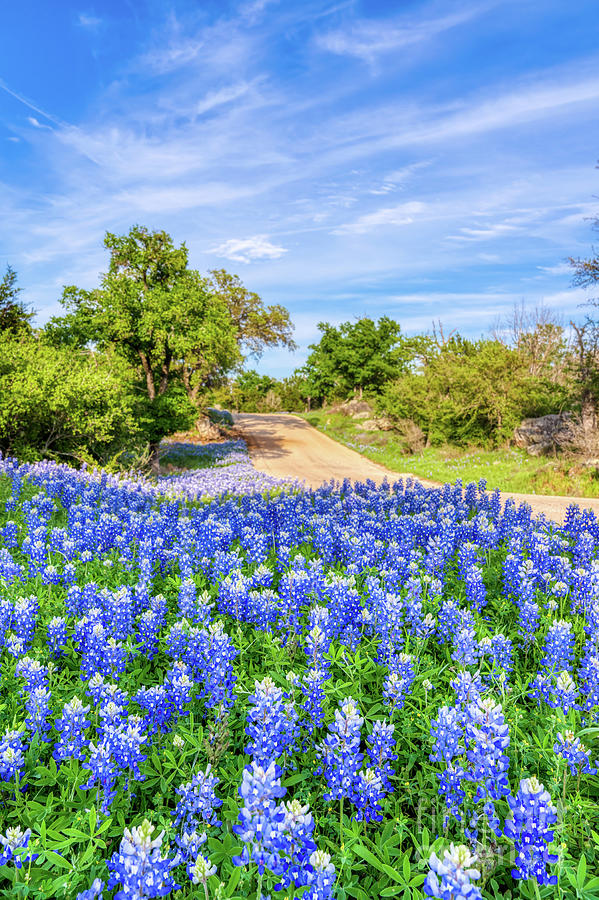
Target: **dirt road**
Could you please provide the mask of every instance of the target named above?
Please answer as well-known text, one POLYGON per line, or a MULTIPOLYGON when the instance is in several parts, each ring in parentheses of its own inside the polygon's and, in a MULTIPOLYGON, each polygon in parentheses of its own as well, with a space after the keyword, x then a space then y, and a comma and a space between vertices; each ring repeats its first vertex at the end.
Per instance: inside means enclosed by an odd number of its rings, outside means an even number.
MULTIPOLYGON (((237 414, 235 418, 235 424, 247 442, 254 466, 259 470, 280 478, 296 478, 315 488, 332 479, 341 481, 346 478, 356 482, 371 479, 380 484, 386 477, 390 481, 414 476, 409 473, 400 473, 389 470, 331 439, 314 428, 301 418, 286 414, 237 414)), ((504 498, 511 497, 518 503, 524 502, 529 503, 535 513, 543 513, 555 521, 562 522, 568 505, 575 502, 582 508, 591 508, 599 517, 599 499, 592 499, 521 494, 502 492, 504 498)), ((423 485, 438 487, 438 483, 417 478, 423 485)))

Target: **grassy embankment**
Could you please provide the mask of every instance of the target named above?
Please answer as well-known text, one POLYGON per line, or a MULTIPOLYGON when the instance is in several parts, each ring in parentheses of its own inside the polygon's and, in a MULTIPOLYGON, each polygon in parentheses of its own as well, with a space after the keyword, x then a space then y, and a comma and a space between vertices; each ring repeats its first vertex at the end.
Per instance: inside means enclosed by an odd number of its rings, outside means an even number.
POLYGON ((599 497, 599 471, 590 467, 583 467, 574 460, 565 458, 533 458, 517 448, 488 450, 479 448, 439 447, 429 448, 414 454, 406 454, 399 435, 394 432, 370 431, 359 430, 360 420, 322 409, 301 416, 330 437, 394 471, 414 474, 424 478, 442 482, 453 482, 459 478, 465 483, 486 479, 489 489, 499 488, 505 491, 565 496, 599 497))

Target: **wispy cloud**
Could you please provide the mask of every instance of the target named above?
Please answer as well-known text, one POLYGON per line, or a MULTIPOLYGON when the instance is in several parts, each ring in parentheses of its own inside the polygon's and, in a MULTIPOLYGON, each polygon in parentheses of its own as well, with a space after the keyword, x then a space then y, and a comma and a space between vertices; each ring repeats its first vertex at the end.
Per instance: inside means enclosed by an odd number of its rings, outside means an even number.
POLYGON ((85 13, 81 12, 78 16, 78 23, 81 27, 93 30, 97 29, 98 27, 102 25, 102 19, 94 15, 89 13, 85 13))
POLYGON ((473 19, 489 8, 489 3, 479 3, 468 8, 464 8, 443 16, 402 16, 386 20, 354 20, 343 26, 326 31, 316 38, 317 44, 323 49, 335 54, 353 56, 372 64, 379 56, 400 50, 429 41, 436 36, 465 23, 473 19))
POLYGON ((353 234, 357 235, 364 234, 382 226, 401 226, 411 224, 414 220, 414 216, 424 212, 425 204, 419 201, 411 201, 391 207, 387 207, 362 215, 352 222, 341 225, 334 229, 332 233, 338 235, 353 234))
POLYGON ((266 235, 256 235, 246 239, 231 239, 210 250, 214 255, 237 262, 248 263, 256 260, 269 259, 278 259, 288 252, 286 248, 273 244, 266 235))
MULTIPOLYGON (((88 81, 73 98, 45 85, 36 100, 19 93, 28 73, 7 72, 11 87, 0 81, 0 99, 6 128, 0 193, 5 220, 11 223, 1 248, 18 272, 28 301, 43 309, 42 320, 54 310, 62 282, 94 287, 107 262, 101 239, 106 229, 123 233, 135 222, 166 230, 189 246, 191 265, 204 270, 229 262, 248 267, 247 284, 268 302, 283 302, 312 338, 317 320, 340 321, 359 314, 392 315, 405 324, 443 318, 475 331, 486 314, 527 296, 537 303, 545 296, 576 313, 577 292, 568 293, 560 262, 569 255, 584 255, 593 238, 584 216, 596 214, 593 146, 599 144, 597 53, 566 40, 521 48, 525 28, 544 28, 529 3, 428 0, 385 6, 399 11, 391 15, 348 0, 236 0, 232 5, 174 3, 153 5, 147 21, 139 22, 127 2, 111 18, 101 62, 84 70, 88 81), (492 43, 489 29, 501 14, 502 45, 492 43)), ((81 22, 70 30, 74 53, 91 52, 80 28, 104 27, 81 22)), ((284 372, 295 363, 282 354, 279 365, 284 372)), ((555 19, 573 29, 579 26, 566 16, 555 19)), ((93 6, 84 6, 84 16, 97 19, 93 6)), ((557 0, 546 13, 556 17, 557 0)))

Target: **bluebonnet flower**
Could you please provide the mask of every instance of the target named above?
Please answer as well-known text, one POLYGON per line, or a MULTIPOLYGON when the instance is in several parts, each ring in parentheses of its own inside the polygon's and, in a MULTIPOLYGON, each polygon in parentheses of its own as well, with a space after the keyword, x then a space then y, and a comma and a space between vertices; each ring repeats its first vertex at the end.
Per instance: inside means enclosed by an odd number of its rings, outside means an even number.
POLYGON ((557 856, 549 853, 548 846, 553 840, 553 827, 557 821, 557 812, 551 801, 550 795, 535 776, 521 780, 516 796, 508 798, 511 815, 505 822, 504 829, 505 836, 513 841, 516 853, 515 867, 512 871, 512 878, 528 880, 534 878, 540 884, 557 884, 557 877, 548 873, 548 866, 557 862, 557 856))
POLYGON ((104 740, 111 749, 118 767, 123 770, 129 770, 134 780, 141 781, 145 779, 139 768, 139 764, 147 758, 142 752, 142 746, 148 740, 148 736, 142 732, 143 719, 139 716, 129 715, 126 721, 122 721, 115 727, 106 730, 104 740))
POLYGON ((513 669, 513 646, 511 640, 502 634, 498 634, 491 637, 485 637, 479 641, 479 646, 481 657, 489 660, 490 668, 490 672, 484 676, 486 680, 499 681, 504 680, 509 677, 513 669))
POLYGON ((138 900, 161 897, 181 887, 175 883, 171 873, 174 865, 173 860, 161 855, 161 849, 164 832, 152 837, 156 828, 146 818, 141 825, 131 829, 125 828, 120 847, 106 863, 111 874, 108 883, 109 889, 119 886, 113 900, 127 900, 131 898, 138 900))
POLYGON ((283 874, 283 885, 287 887, 294 883, 297 887, 305 883, 306 867, 312 852, 317 849, 313 837, 313 833, 315 825, 313 817, 307 805, 302 805, 300 801, 295 799, 283 803, 284 814, 285 856, 285 866, 283 874))
POLYGON ((446 767, 443 772, 438 775, 439 783, 438 794, 444 798, 447 809, 443 825, 444 829, 447 828, 450 816, 455 817, 458 822, 462 821, 461 807, 466 795, 463 785, 467 777, 466 769, 458 763, 450 762, 446 767))
POLYGON ((173 715, 173 708, 169 700, 167 689, 161 685, 148 688, 140 687, 134 696, 135 701, 146 711, 146 722, 150 736, 158 731, 168 731, 173 715))
POLYGON ((468 666, 477 665, 480 653, 476 637, 475 629, 470 625, 465 625, 456 632, 453 639, 453 646, 451 658, 461 666, 468 666))
POLYGON ((25 656, 16 663, 15 672, 16 677, 21 677, 25 679, 25 684, 22 692, 30 692, 38 687, 48 688, 49 680, 49 674, 48 667, 43 664, 38 660, 25 656))
POLYGON ((325 670, 313 669, 308 669, 303 675, 301 681, 301 685, 304 697, 301 707, 305 714, 305 718, 304 725, 309 735, 313 735, 316 729, 321 728, 324 723, 324 704, 325 694, 323 686, 327 676, 325 670))
POLYGON ((456 632, 460 626, 460 609, 459 602, 451 598, 442 601, 439 611, 437 631, 438 636, 443 643, 447 643, 452 640, 456 632))
POLYGON ((381 821, 383 817, 380 805, 381 800, 387 795, 380 775, 372 768, 367 768, 359 773, 357 780, 357 787, 353 801, 358 811, 356 815, 356 819, 368 822, 373 821, 381 821))
POLYGON ((458 708, 445 705, 439 709, 437 719, 431 720, 430 732, 434 740, 432 752, 429 756, 430 761, 449 762, 456 756, 462 754, 461 742, 464 735, 461 712, 458 708))
POLYGON ((159 635, 163 625, 163 621, 157 612, 153 610, 147 610, 141 615, 138 625, 138 636, 137 640, 140 647, 141 652, 148 660, 152 660, 156 654, 159 644, 159 635))
POLYGON ((187 865, 187 873, 190 880, 194 884, 202 884, 206 891, 207 879, 215 874, 217 870, 216 866, 201 854, 198 854, 194 862, 187 865))
POLYGON ((552 708, 561 708, 565 716, 571 710, 580 707, 577 702, 578 690, 571 676, 567 671, 562 671, 556 677, 555 673, 547 675, 539 673, 531 683, 529 689, 530 696, 536 698, 540 706, 541 697, 552 708))
POLYGON ((304 884, 308 885, 308 889, 301 896, 307 900, 332 900, 336 878, 335 866, 331 862, 331 858, 329 854, 320 850, 315 850, 310 856, 309 861, 309 865, 302 880, 304 884))
POLYGON ((95 878, 90 887, 78 893, 76 900, 102 900, 103 896, 103 891, 106 883, 98 878, 95 878))
POLYGON ((63 706, 62 716, 55 720, 55 729, 60 735, 59 739, 54 743, 53 755, 56 760, 65 760, 71 758, 82 761, 84 757, 84 748, 88 746, 89 742, 85 737, 85 732, 91 723, 86 717, 90 710, 90 705, 84 706, 79 697, 75 697, 63 706))
POLYGON ((16 635, 23 643, 26 648, 32 641, 36 626, 37 618, 39 611, 39 602, 36 596, 31 596, 27 597, 19 597, 14 604, 14 627, 16 635))
POLYGON ((372 768, 381 777, 383 788, 389 792, 393 790, 389 779, 394 773, 394 769, 391 763, 399 758, 393 751, 395 746, 394 725, 381 720, 375 720, 371 735, 366 739, 368 757, 372 768))
POLYGON ((459 673, 450 683, 450 685, 456 693, 456 703, 462 706, 466 706, 471 703, 477 701, 484 692, 485 688, 481 677, 478 673, 474 674, 467 671, 459 673))
POLYGON ((549 629, 544 646, 544 654, 541 664, 547 673, 557 673, 563 671, 571 671, 573 662, 575 636, 572 630, 572 623, 561 620, 556 620, 549 629))
POLYGON ((172 715, 180 717, 184 714, 185 708, 192 698, 195 685, 194 681, 190 676, 191 672, 190 668, 183 662, 176 662, 172 669, 165 674, 164 683, 164 687, 166 691, 169 703, 172 709, 172 715))
POLYGON ((190 782, 181 785, 175 792, 181 797, 173 814, 175 818, 174 825, 177 827, 182 826, 184 830, 194 830, 201 824, 216 826, 221 824, 217 817, 216 811, 222 804, 222 800, 217 797, 215 790, 219 780, 217 776, 211 774, 211 768, 209 764, 205 771, 201 771, 195 774, 190 782))
POLYGON ((597 768, 590 765, 590 750, 586 748, 572 730, 567 730, 563 733, 557 733, 557 740, 553 748, 555 753, 560 756, 568 763, 572 775, 577 775, 584 772, 585 773, 593 774, 597 772, 597 768))
POLYGON ((465 582, 466 596, 469 607, 480 612, 487 603, 486 588, 483 580, 481 567, 472 564, 465 572, 465 582))
POLYGON ((519 622, 518 631, 523 642, 526 648, 535 642, 539 626, 540 616, 539 607, 537 603, 531 600, 527 600, 519 605, 519 622))
POLYGON ((67 642, 67 623, 65 618, 55 617, 49 621, 47 628, 47 641, 51 654, 54 658, 58 658, 62 655, 67 642))
POLYGON ((256 862, 260 875, 268 868, 277 875, 283 871, 282 855, 285 847, 284 833, 285 809, 275 801, 285 795, 285 789, 281 785, 279 771, 273 761, 266 769, 253 762, 245 768, 239 792, 244 804, 239 814, 239 822, 233 826, 233 831, 244 844, 242 854, 232 859, 234 865, 246 865, 251 861, 256 862))
POLYGON ((33 689, 29 694, 26 701, 26 706, 27 716, 24 722, 33 734, 39 733, 41 740, 46 740, 47 736, 51 729, 51 718, 52 714, 50 706, 51 695, 49 690, 41 685, 33 689))
POLYGON ((505 721, 501 705, 495 702, 493 698, 484 698, 470 705, 467 710, 468 718, 465 724, 465 737, 466 755, 470 768, 467 774, 468 780, 478 785, 474 801, 485 799, 484 810, 492 830, 498 836, 500 832, 500 824, 496 814, 493 801, 509 794, 510 790, 507 775, 509 760, 504 752, 510 744, 509 728, 505 721))
POLYGON ((265 677, 262 682, 255 681, 255 692, 247 699, 251 705, 247 715, 246 734, 252 739, 246 750, 260 766, 266 766, 272 761, 276 761, 281 755, 292 750, 296 742, 298 731, 298 716, 292 702, 285 702, 282 689, 276 687, 271 677, 265 677))
POLYGON ((415 677, 413 656, 404 652, 397 655, 391 653, 389 660, 389 674, 385 680, 383 694, 385 704, 390 705, 392 710, 401 709, 404 705, 407 694, 411 691, 415 677))
POLYGON ((24 831, 18 826, 7 828, 5 835, 0 834, 0 865, 5 865, 12 862, 17 869, 35 860, 39 854, 18 852, 26 850, 28 846, 31 835, 31 828, 24 831))
POLYGON ((10 730, 5 732, 0 741, 0 779, 5 782, 17 777, 21 780, 25 766, 23 736, 22 731, 10 730))
POLYGON ((357 788, 357 776, 364 756, 360 752, 360 738, 363 719, 359 714, 355 701, 350 697, 341 702, 341 709, 335 711, 335 721, 328 726, 329 733, 317 748, 317 754, 322 761, 317 771, 324 774, 327 790, 323 796, 326 801, 348 798, 353 799, 357 788))
POLYGON ((82 767, 90 771, 89 781, 79 786, 81 790, 92 790, 96 788, 98 801, 104 814, 108 814, 113 800, 117 793, 115 786, 117 781, 119 770, 109 742, 105 740, 97 744, 90 742, 89 746, 89 757, 82 767))
POLYGON ((599 649, 593 646, 587 650, 581 663, 578 675, 580 690, 583 699, 582 708, 588 711, 599 705, 599 649))
POLYGON ((472 882, 480 878, 480 873, 474 866, 476 858, 465 845, 456 846, 452 843, 449 849, 445 851, 442 861, 433 851, 429 860, 430 871, 424 883, 423 888, 425 895, 440 898, 444 900, 479 900, 482 896, 481 891, 472 882))
POLYGON ((183 830, 175 836, 175 844, 177 848, 173 862, 174 866, 177 866, 183 862, 189 865, 197 858, 200 853, 200 849, 207 839, 206 831, 200 834, 197 830, 189 831, 183 828, 183 830))
POLYGON ((110 636, 106 641, 103 648, 101 665, 98 667, 102 674, 117 680, 125 672, 129 655, 129 651, 126 645, 110 636))

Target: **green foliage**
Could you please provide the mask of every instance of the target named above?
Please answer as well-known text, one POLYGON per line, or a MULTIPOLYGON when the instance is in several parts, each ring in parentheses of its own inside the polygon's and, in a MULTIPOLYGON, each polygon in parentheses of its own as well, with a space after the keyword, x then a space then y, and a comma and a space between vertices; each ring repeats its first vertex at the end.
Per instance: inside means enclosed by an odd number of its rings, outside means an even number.
POLYGON ((54 347, 37 337, 3 335, 0 340, 0 448, 26 459, 35 459, 43 456, 107 462, 126 448, 131 449, 144 437, 138 423, 138 401, 126 369, 114 355, 93 353, 54 347))
POLYGON ((307 379, 314 398, 346 397, 352 392, 367 390, 377 393, 389 379, 407 371, 415 355, 418 343, 423 339, 409 339, 401 335, 400 324, 385 316, 376 323, 368 317, 358 319, 355 323, 345 321, 338 328, 328 323, 319 323, 318 328, 323 333, 319 343, 310 345, 312 352, 301 372, 307 379))
POLYGON ((265 305, 257 293, 247 290, 237 275, 232 275, 222 269, 209 271, 208 285, 211 292, 225 304, 235 331, 237 343, 252 356, 260 357, 266 347, 283 346, 293 350, 297 347, 292 339, 293 327, 287 310, 280 305, 265 305))
POLYGON ((551 458, 530 456, 517 448, 456 447, 451 445, 431 446, 414 453, 407 447, 404 435, 396 431, 386 432, 381 431, 365 432, 360 430, 360 422, 340 413, 332 413, 328 410, 314 410, 303 415, 307 421, 330 437, 394 472, 413 475, 442 484, 462 479, 463 483, 486 481, 490 489, 498 488, 503 491, 577 497, 599 497, 599 469, 578 464, 576 459, 564 457, 551 458))
POLYGON ((8 265, 5 273, 0 282, 0 334, 8 333, 17 334, 24 331, 31 332, 30 321, 33 315, 18 298, 21 288, 17 287, 17 273, 8 265))
POLYGON ((426 360, 420 372, 407 374, 385 386, 380 401, 380 409, 397 421, 411 419, 423 429, 429 443, 437 445, 450 442, 460 445, 473 444, 498 445, 510 439, 516 426, 525 417, 542 415, 556 410, 566 397, 566 391, 545 375, 531 375, 525 355, 496 340, 469 341, 458 336, 448 341, 426 360))

